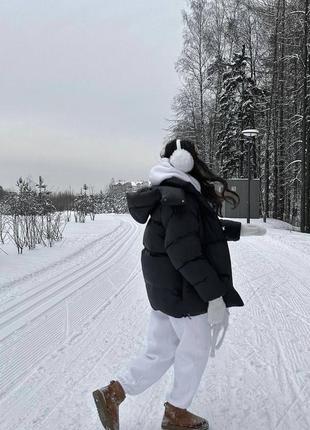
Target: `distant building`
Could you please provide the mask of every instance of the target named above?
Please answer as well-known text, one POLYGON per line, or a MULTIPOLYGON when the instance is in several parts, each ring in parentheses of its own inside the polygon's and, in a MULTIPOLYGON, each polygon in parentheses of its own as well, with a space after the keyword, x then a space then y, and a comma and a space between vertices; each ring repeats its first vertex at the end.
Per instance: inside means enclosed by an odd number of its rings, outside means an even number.
POLYGON ((110 190, 113 192, 121 192, 125 193, 127 191, 133 191, 137 189, 145 186, 149 186, 149 182, 147 181, 133 181, 117 180, 119 181, 115 181, 110 184, 110 190))

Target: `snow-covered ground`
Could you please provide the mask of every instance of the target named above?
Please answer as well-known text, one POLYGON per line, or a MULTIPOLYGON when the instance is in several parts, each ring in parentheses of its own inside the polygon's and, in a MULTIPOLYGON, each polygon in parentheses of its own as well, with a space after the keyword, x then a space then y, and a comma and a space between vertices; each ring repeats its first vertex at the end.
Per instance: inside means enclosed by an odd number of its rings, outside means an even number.
MULTIPOLYGON (((87 220, 86 224, 68 223, 64 233, 64 240, 50 249, 42 247, 19 256, 11 246, 2 246, 9 254, 0 253, 0 426, 3 430, 92 430, 101 428, 91 394, 93 390, 108 383, 119 368, 125 365, 129 359, 143 349, 149 310, 140 264, 140 255, 144 226, 136 223, 129 215, 98 215, 94 222, 87 220)), ((268 220, 268 235, 261 237, 247 237, 230 244, 235 284, 245 303, 243 308, 231 308, 230 324, 224 343, 214 358, 210 358, 197 394, 191 406, 193 412, 207 417, 213 430, 310 430, 310 236, 292 231, 287 224, 268 220)), ((120 410, 121 430, 152 430, 160 428, 166 391, 172 382, 173 371, 171 368, 159 382, 140 395, 127 397, 120 410)))

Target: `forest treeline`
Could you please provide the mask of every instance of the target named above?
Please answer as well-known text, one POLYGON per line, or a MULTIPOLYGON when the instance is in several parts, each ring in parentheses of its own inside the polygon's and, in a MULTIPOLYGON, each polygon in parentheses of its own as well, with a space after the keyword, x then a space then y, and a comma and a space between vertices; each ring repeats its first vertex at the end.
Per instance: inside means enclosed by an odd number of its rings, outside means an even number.
POLYGON ((189 0, 187 9, 183 11, 183 48, 175 67, 181 79, 181 86, 173 101, 174 118, 170 121, 169 130, 172 134, 194 140, 200 154, 211 167, 226 178, 246 178, 248 174, 247 149, 250 142, 251 170, 255 178, 260 178, 261 190, 260 196, 263 215, 298 224, 303 232, 310 232, 310 177, 309 84, 310 68, 309 45, 309 0, 254 0, 189 0), (247 128, 256 128, 260 132, 254 141, 245 139, 241 131, 247 128))

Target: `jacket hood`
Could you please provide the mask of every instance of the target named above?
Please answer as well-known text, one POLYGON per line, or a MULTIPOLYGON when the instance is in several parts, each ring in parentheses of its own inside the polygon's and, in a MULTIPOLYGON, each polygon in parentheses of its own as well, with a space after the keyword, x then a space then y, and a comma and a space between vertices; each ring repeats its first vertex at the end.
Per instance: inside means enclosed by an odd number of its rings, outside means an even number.
POLYGON ((145 224, 149 216, 158 204, 174 206, 186 204, 186 193, 188 192, 200 195, 200 193, 192 184, 177 177, 171 177, 161 182, 160 185, 152 185, 148 187, 143 187, 136 191, 126 192, 126 196, 129 213, 137 222, 145 224))
POLYGON ((141 188, 139 190, 131 192, 126 192, 127 201, 129 212, 136 221, 140 223, 146 223, 149 216, 158 204, 174 206, 186 204, 186 192, 201 195, 201 187, 199 181, 192 176, 178 169, 171 165, 168 158, 162 157, 158 163, 151 168, 149 175, 150 186, 141 188))

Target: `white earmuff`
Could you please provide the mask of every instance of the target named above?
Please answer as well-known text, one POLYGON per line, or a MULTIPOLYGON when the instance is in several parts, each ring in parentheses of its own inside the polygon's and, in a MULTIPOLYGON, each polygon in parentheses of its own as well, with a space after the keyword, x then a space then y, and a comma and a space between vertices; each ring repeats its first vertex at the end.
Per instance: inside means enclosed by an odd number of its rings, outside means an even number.
POLYGON ((176 143, 176 147, 177 147, 172 154, 169 159, 171 165, 180 170, 184 172, 188 172, 191 171, 194 166, 194 160, 191 154, 186 150, 181 148, 181 143, 180 139, 177 139, 176 143))

